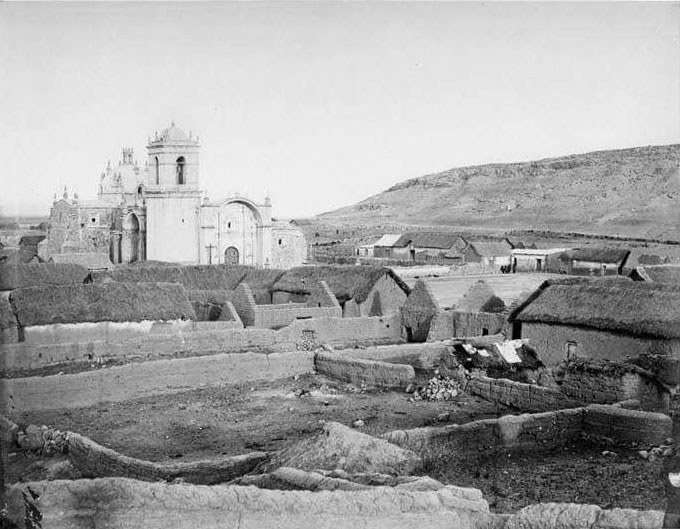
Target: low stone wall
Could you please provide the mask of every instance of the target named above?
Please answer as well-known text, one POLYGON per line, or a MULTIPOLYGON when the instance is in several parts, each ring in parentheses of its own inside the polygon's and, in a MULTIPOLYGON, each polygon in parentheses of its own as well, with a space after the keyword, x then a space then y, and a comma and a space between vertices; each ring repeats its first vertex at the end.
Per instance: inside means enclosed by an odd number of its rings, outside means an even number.
POLYGON ((313 353, 304 351, 292 352, 267 354, 249 353, 219 354, 205 356, 153 361, 130 364, 74 374, 0 380, 0 404, 4 413, 11 415, 19 412, 83 407, 107 401, 123 401, 155 395, 191 390, 203 386, 214 386, 252 381, 280 379, 314 371, 313 353))
POLYGON ((416 526, 431 529, 478 529, 490 527, 492 516, 480 491, 451 486, 435 491, 409 491, 380 486, 370 490, 321 492, 264 490, 256 487, 234 486, 200 486, 187 484, 148 483, 122 478, 67 481, 46 481, 15 485, 8 490, 9 517, 22 524, 25 512, 25 490, 28 486, 38 497, 30 503, 42 516, 42 526, 51 529, 82 529, 95 527, 102 529, 141 527, 148 529, 220 529, 237 526, 241 529, 259 529, 265 527, 284 529, 352 528, 367 527, 378 529, 411 529, 416 526))
POLYGON ((259 452, 210 460, 175 463, 158 463, 132 458, 100 445, 88 438, 69 431, 67 438, 67 449, 68 457, 73 466, 86 478, 111 477, 123 477, 146 481, 171 481, 179 478, 189 483, 208 485, 228 482, 253 470, 260 464, 268 460, 268 453, 259 452))
POLYGON ((334 353, 320 352, 315 355, 315 367, 317 372, 355 384, 365 384, 371 386, 394 387, 405 387, 415 379, 415 371, 411 365, 396 364, 355 358, 348 358, 337 355, 334 353))
POLYGON ((584 436, 609 443, 633 446, 650 446, 662 444, 672 433, 672 421, 670 417, 657 413, 630 410, 615 406, 601 405, 592 405, 587 407, 532 414, 509 415, 498 418, 475 421, 461 425, 453 425, 388 432, 381 437, 389 442, 423 455, 441 450, 451 450, 457 453, 520 449, 524 450, 541 449, 550 449, 579 439, 584 436))

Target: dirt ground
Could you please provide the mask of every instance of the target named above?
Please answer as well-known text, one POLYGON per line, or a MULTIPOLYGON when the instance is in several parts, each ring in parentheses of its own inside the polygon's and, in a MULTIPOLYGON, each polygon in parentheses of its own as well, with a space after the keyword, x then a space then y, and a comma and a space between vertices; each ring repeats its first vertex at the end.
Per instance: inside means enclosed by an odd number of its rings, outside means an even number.
MULTIPOLYGON (((509 414, 512 410, 463 393, 450 402, 410 401, 410 393, 377 389, 367 390, 316 374, 265 383, 199 389, 188 392, 99 405, 81 409, 30 413, 12 419, 22 425, 46 425, 83 434, 103 445, 133 457, 155 461, 208 459, 220 455, 235 455, 257 450, 274 451, 318 431, 324 421, 336 421, 348 425, 360 418, 365 424, 361 430, 374 436, 392 430, 465 422, 509 414)), ((665 502, 659 462, 644 461, 633 451, 617 451, 615 456, 601 454, 605 448, 583 443, 550 452, 457 458, 454 454, 442 454, 441 460, 424 468, 427 474, 445 483, 480 488, 494 511, 510 513, 528 504, 552 501, 593 503, 606 507, 624 507, 642 509, 664 509, 665 502)), ((45 469, 45 462, 17 453, 9 455, 6 469, 8 482, 35 480, 45 469)))

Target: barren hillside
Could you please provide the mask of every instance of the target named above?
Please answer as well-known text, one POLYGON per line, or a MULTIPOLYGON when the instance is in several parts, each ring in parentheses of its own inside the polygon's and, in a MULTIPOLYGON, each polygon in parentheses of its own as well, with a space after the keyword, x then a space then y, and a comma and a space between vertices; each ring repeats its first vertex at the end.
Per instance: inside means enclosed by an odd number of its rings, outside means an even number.
POLYGON ((495 164, 457 168, 408 180, 354 205, 320 215, 319 220, 346 222, 359 225, 392 224, 435 225, 495 229, 539 229, 680 240, 680 144, 587 153, 523 163, 495 164))

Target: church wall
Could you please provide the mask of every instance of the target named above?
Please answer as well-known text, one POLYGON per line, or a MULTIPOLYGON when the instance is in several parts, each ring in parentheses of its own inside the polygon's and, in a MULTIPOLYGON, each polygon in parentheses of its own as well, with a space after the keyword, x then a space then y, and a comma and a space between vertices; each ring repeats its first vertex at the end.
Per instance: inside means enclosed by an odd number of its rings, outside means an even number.
POLYGON ((198 210, 201 199, 197 196, 174 196, 158 197, 147 195, 147 216, 146 220, 147 246, 147 259, 183 263, 197 263, 199 259, 198 251, 199 245, 198 228, 198 210))
POLYGON ((286 228, 280 228, 274 227, 272 230, 272 249, 270 266, 273 268, 286 269, 301 265, 307 260, 307 245, 305 237, 301 230, 286 228))

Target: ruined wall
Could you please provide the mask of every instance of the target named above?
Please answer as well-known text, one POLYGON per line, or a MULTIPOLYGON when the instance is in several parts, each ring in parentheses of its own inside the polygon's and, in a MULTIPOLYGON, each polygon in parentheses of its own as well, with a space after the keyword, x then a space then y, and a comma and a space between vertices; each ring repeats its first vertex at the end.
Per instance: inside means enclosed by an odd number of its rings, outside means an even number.
POLYGON ((658 354, 674 357, 680 357, 680 340, 647 339, 591 329, 563 325, 528 322, 522 322, 521 329, 521 338, 530 340, 530 344, 536 348, 539 357, 546 366, 554 366, 567 359, 567 342, 576 344, 572 349, 577 357, 582 357, 620 361, 643 353, 658 354))
POLYGON ((611 404, 625 400, 634 399, 639 401, 643 409, 666 412, 669 410, 669 400, 670 394, 659 386, 648 379, 636 373, 623 373, 619 375, 604 373, 597 373, 567 370, 560 384, 561 391, 566 395, 581 402, 605 404, 611 404))

